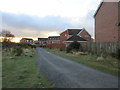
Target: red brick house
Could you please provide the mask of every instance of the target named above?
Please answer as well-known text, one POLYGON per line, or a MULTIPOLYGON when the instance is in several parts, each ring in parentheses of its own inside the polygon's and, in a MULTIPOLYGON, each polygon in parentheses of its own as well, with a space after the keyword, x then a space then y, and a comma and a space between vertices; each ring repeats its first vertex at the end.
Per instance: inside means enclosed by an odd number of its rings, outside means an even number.
POLYGON ((98 42, 113 42, 120 41, 120 2, 101 2, 101 3, 98 8, 94 16, 95 20, 95 41, 98 42))
POLYGON ((46 47, 51 48, 64 48, 65 46, 65 45, 60 43, 60 36, 49 36, 47 42, 46 47))
POLYGON ((83 28, 84 29, 68 29, 60 34, 60 42, 63 44, 65 44, 65 46, 68 46, 70 43, 75 41, 80 42, 86 42, 89 41, 90 42, 94 39, 92 39, 90 34, 83 28))
POLYGON ((70 43, 75 41, 80 42, 92 41, 91 35, 83 28, 84 29, 68 29, 60 34, 60 42, 67 45, 70 43))
POLYGON ((57 44, 55 43, 59 44, 60 42, 60 36, 49 36, 47 42, 47 44, 57 44))
POLYGON ((34 43, 33 39, 27 38, 23 38, 19 41, 22 43, 34 44, 32 43, 34 43))
POLYGON ((46 46, 48 38, 38 38, 38 42, 40 46, 46 46))

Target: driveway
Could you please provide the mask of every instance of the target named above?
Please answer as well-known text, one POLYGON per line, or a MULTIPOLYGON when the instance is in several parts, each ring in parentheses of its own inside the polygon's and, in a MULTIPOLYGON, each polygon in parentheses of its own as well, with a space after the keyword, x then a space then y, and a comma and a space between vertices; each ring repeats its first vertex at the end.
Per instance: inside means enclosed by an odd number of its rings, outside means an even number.
POLYGON ((41 48, 37 48, 37 65, 40 70, 49 81, 55 85, 55 87, 60 88, 118 88, 118 78, 116 76, 110 75, 110 74, 99 71, 86 66, 73 61, 67 59, 60 56, 58 56, 45 50, 41 48))

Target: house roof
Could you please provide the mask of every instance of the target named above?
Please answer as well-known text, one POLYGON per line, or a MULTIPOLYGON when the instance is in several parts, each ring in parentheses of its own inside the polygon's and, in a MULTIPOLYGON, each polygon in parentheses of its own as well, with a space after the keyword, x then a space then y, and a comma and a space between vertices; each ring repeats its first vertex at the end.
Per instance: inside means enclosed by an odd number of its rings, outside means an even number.
POLYGON ((38 38, 38 41, 44 41, 48 40, 48 38, 38 38))
POLYGON ((94 15, 94 18, 96 16, 103 3, 103 0, 99 5, 97 10, 96 11, 94 15))
POLYGON ((88 41, 86 40, 81 37, 77 35, 73 35, 73 36, 66 40, 65 39, 65 43, 67 41, 88 41))
POLYGON ((34 39, 27 38, 23 38, 20 40, 32 40, 34 39))
POLYGON ((69 35, 76 35, 83 29, 67 29, 69 35))
POLYGON ((83 31, 85 31, 91 38, 91 36, 88 32, 88 30, 87 32, 85 28, 84 28, 77 34, 79 34, 83 31))
POLYGON ((47 38, 60 38, 60 36, 50 36, 47 38))

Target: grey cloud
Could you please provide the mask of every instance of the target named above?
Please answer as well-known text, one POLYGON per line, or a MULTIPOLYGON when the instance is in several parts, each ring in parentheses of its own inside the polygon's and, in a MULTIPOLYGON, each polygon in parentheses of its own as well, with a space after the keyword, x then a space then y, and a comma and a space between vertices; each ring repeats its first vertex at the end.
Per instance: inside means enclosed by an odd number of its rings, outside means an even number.
POLYGON ((42 18, 40 17, 26 15, 20 14, 20 15, 8 13, 2 12, 3 26, 5 25, 7 26, 19 28, 23 29, 27 29, 42 30, 60 30, 64 29, 68 27, 77 27, 79 26, 74 26, 69 23, 67 19, 59 17, 60 16, 47 16, 42 18))
POLYGON ((94 11, 90 11, 87 16, 82 18, 83 22, 82 20, 81 23, 76 25, 71 23, 71 22, 70 18, 65 18, 58 16, 51 16, 41 17, 33 16, 22 14, 14 14, 10 13, 2 12, 2 27, 6 29, 6 28, 11 29, 11 30, 15 35, 19 35, 20 36, 21 34, 27 36, 25 35, 30 36, 33 34, 33 36, 38 36, 43 34, 40 32, 48 31, 46 32, 54 31, 52 30, 59 32, 61 32, 65 30, 65 29, 72 28, 83 28, 83 27, 87 29, 90 34, 93 35, 93 16, 92 16, 94 11), (25 30, 27 30, 26 32, 25 34, 25 30), (28 30, 30 31, 29 33, 28 30), (27 35, 27 31, 28 33, 27 35))

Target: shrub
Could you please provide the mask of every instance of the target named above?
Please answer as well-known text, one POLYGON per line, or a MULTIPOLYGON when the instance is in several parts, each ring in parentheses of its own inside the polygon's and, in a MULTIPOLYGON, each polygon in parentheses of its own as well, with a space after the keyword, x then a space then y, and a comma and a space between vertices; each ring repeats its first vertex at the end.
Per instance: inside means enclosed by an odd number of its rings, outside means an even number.
POLYGON ((30 44, 24 43, 19 43, 19 47, 20 46, 24 48, 28 48, 30 44))
POLYGON ((115 53, 111 53, 110 55, 115 58, 117 57, 117 54, 115 53))
POLYGON ((33 45, 29 44, 28 46, 32 48, 36 48, 36 45, 33 45))
POLYGON ((18 46, 17 46, 13 48, 13 52, 16 56, 20 56, 23 52, 23 51, 22 47, 18 46))
POLYGON ((120 49, 118 49, 117 53, 117 57, 120 61, 120 49))
POLYGON ((66 53, 70 53, 72 49, 72 47, 68 46, 66 49, 66 53))
POLYGON ((63 48, 58 49, 61 51, 65 51, 65 49, 63 48))
POLYGON ((68 53, 72 50, 78 51, 80 48, 80 43, 79 43, 75 41, 73 43, 69 44, 67 48, 66 49, 67 53, 68 53))

